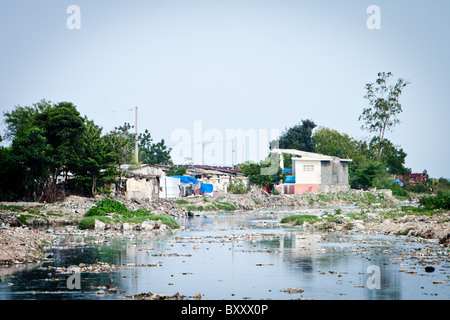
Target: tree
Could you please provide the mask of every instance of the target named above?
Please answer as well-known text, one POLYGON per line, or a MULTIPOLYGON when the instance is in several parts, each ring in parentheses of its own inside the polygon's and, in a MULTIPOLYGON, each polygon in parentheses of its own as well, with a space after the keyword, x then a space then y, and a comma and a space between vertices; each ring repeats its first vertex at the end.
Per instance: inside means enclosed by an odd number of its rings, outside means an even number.
POLYGON ((378 178, 385 175, 386 170, 383 164, 379 162, 371 160, 367 161, 359 164, 359 165, 349 176, 349 182, 352 188, 359 188, 368 189, 373 187, 376 180, 378 178))
POLYGON ((172 164, 171 167, 165 171, 166 175, 169 176, 173 176, 177 175, 181 176, 185 174, 187 170, 187 168, 183 166, 178 166, 174 167, 172 164))
POLYGON ((115 163, 119 165, 119 191, 123 190, 122 189, 122 170, 122 165, 133 160, 133 149, 135 140, 135 136, 128 131, 133 127, 129 123, 125 123, 123 126, 115 127, 115 129, 106 135, 106 139, 108 142, 108 151, 112 153, 115 159, 115 163))
MULTIPOLYGON (((397 117, 402 111, 402 107, 399 101, 400 96, 404 88, 409 82, 401 78, 400 77, 394 85, 388 83, 390 79, 393 76, 391 72, 380 72, 375 83, 367 83, 366 86, 367 94, 364 96, 369 102, 370 107, 364 109, 358 120, 364 122, 361 129, 376 133, 380 142, 383 142, 385 136, 386 130, 391 130, 396 125, 400 123, 400 121, 397 117)), ((377 155, 377 161, 380 162, 382 151, 381 143, 377 155)))
POLYGON ((83 120, 73 104, 69 102, 62 102, 55 104, 43 100, 31 106, 23 107, 17 106, 13 111, 4 113, 7 128, 6 137, 12 141, 10 156, 14 159, 17 169, 24 173, 18 176, 22 179, 21 184, 26 189, 26 198, 41 192, 40 200, 44 198, 48 201, 55 201, 57 177, 63 172, 67 173, 70 169, 70 162, 72 157, 79 152, 80 144, 80 137, 84 129, 83 120))
POLYGON ((308 152, 314 152, 314 144, 312 138, 312 132, 316 125, 312 120, 302 120, 302 123, 288 129, 280 136, 279 141, 279 149, 293 149, 300 150, 308 152))
POLYGON ((274 174, 262 174, 262 168, 268 168, 273 164, 269 161, 263 161, 258 164, 249 162, 239 165, 243 174, 247 177, 250 184, 257 185, 263 187, 267 187, 273 184, 277 184, 281 182, 286 178, 286 174, 283 171, 281 167, 279 167, 274 174))
POLYGON ((77 180, 90 189, 90 194, 95 195, 98 187, 102 186, 107 182, 117 175, 115 168, 110 164, 114 164, 115 158, 108 144, 109 142, 106 136, 102 136, 102 128, 94 124, 94 122, 85 118, 85 125, 86 129, 83 133, 81 139, 82 148, 78 154, 76 154, 72 160, 72 168, 77 180))
POLYGON ((378 160, 378 156, 372 155, 371 159, 376 159, 380 162, 384 163, 389 174, 402 175, 406 174, 411 173, 411 169, 405 167, 405 160, 407 155, 404 151, 400 146, 396 146, 389 140, 385 138, 383 141, 379 141, 379 137, 373 137, 369 144, 369 149, 373 151, 382 149, 383 152, 378 160))
POLYGON ((320 127, 314 134, 312 138, 314 143, 314 147, 316 152, 327 155, 342 158, 352 158, 356 155, 357 151, 357 144, 355 140, 350 137, 346 134, 342 134, 335 130, 323 127, 320 127))
POLYGON ((153 138, 152 140, 151 135, 146 128, 144 134, 139 134, 138 141, 139 139, 139 161, 149 164, 172 164, 171 155, 170 157, 171 148, 166 147, 164 139, 157 143, 153 143, 153 138))

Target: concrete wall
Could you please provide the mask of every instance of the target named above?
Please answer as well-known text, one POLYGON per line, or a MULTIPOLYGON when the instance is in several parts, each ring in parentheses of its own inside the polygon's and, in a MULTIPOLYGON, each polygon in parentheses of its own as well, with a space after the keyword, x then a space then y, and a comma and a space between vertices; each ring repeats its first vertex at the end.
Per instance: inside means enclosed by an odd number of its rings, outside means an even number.
POLYGON ((321 177, 321 168, 320 161, 312 159, 305 160, 296 158, 293 162, 294 166, 293 171, 293 175, 295 175, 295 180, 296 184, 319 184, 321 177))
POLYGON ((276 189, 283 194, 295 194, 314 193, 319 193, 320 188, 320 184, 282 184, 277 186, 276 185, 276 189))
POLYGON ((129 178, 126 182, 127 189, 126 193, 127 199, 148 200, 153 200, 159 198, 159 180, 155 178, 141 179, 133 178, 129 178))
POLYGON ((145 166, 130 170, 132 174, 137 175, 153 175, 162 177, 165 176, 165 172, 160 168, 149 166, 145 166))
POLYGON ((324 194, 331 193, 335 193, 346 192, 350 190, 350 185, 348 184, 321 184, 318 189, 318 193, 324 194))
POLYGON ((321 179, 320 184, 348 184, 348 163, 345 161, 340 161, 337 157, 331 161, 321 161, 321 179))

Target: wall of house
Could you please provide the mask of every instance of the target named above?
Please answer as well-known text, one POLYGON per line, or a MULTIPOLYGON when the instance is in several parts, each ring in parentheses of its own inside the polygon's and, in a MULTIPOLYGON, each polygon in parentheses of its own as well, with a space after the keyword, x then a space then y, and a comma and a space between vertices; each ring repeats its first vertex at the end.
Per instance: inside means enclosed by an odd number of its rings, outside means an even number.
POLYGON ((320 184, 321 170, 320 160, 307 160, 299 159, 294 161, 293 173, 295 176, 295 180, 296 184, 320 184))
POLYGON ((150 175, 161 176, 159 177, 165 176, 165 172, 160 168, 151 166, 149 165, 150 166, 145 166, 141 167, 131 170, 132 174, 139 176, 140 175, 150 175))
POLYGON ((324 194, 331 193, 337 193, 346 192, 350 190, 350 188, 349 184, 321 184, 318 189, 318 193, 324 194))
POLYGON ((129 178, 126 182, 127 191, 126 192, 127 199, 147 200, 151 200, 159 198, 159 184, 158 179, 144 178, 143 179, 129 178))
POLYGON ((337 157, 331 161, 321 161, 321 179, 320 184, 348 184, 348 162, 344 161, 340 161, 337 157))
POLYGON ((314 193, 318 193, 320 189, 320 185, 318 184, 282 184, 276 186, 277 191, 281 192, 283 194, 295 194, 314 193))

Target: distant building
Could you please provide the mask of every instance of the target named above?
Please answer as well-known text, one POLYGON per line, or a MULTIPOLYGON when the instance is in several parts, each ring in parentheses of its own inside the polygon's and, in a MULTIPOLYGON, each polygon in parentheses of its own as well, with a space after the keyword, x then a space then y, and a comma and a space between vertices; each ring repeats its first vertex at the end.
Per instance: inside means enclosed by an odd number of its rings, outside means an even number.
POLYGON ((426 183, 427 181, 427 173, 425 172, 423 173, 414 173, 402 175, 397 175, 394 177, 400 180, 404 183, 408 181, 409 185, 413 185, 421 183, 426 183))
POLYGON ((185 175, 193 177, 199 180, 201 183, 214 185, 213 186, 214 191, 226 191, 232 180, 238 180, 242 181, 246 186, 247 180, 244 175, 240 172, 229 167, 210 166, 202 165, 188 165, 185 175))
POLYGON ((139 200, 150 201, 155 200, 159 198, 160 190, 160 179, 166 176, 161 168, 154 167, 150 165, 142 165, 136 168, 132 168, 131 166, 123 165, 122 169, 127 169, 126 178, 126 195, 127 199, 134 199, 139 200))
MULTIPOLYGON (((287 179, 286 183, 276 186, 277 190, 284 194, 322 193, 347 192, 350 188, 348 181, 348 163, 352 161, 351 159, 341 159, 337 157, 328 156, 320 154, 291 149, 275 149, 270 152, 281 155, 288 154, 292 154, 292 173, 291 178, 287 179)), ((280 165, 283 169, 283 157, 280 155, 280 165)))

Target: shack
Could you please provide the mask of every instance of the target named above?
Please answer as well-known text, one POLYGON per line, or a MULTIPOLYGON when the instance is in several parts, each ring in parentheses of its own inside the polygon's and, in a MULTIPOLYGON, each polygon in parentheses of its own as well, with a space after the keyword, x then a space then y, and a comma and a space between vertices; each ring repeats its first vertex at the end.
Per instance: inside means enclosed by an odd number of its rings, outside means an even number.
POLYGON ((284 194, 323 193, 347 192, 350 188, 348 181, 348 165, 351 159, 342 159, 335 157, 314 153, 291 149, 275 149, 270 152, 280 154, 280 165, 283 169, 283 154, 289 154, 293 155, 292 160, 292 176, 283 184, 277 185, 275 189, 284 194))
POLYGON ((141 201, 150 201, 155 200, 159 198, 160 190, 160 181, 161 177, 165 175, 162 169, 154 167, 150 165, 141 165, 140 167, 134 168, 130 166, 125 166, 121 169, 126 169, 125 173, 126 181, 126 195, 127 199, 133 199, 141 201))

